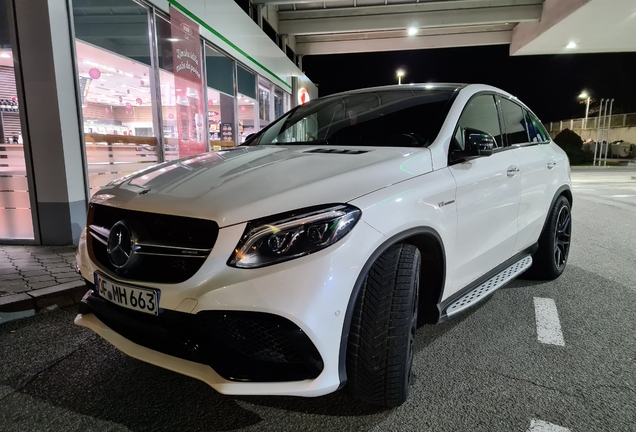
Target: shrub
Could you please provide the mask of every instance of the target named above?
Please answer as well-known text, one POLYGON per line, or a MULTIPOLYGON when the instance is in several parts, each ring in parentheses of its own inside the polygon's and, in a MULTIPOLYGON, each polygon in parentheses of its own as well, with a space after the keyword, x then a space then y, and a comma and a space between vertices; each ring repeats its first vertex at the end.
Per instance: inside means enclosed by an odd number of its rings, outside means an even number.
POLYGON ((569 158, 571 165, 583 165, 593 163, 594 154, 583 150, 583 142, 580 136, 574 132, 568 129, 562 131, 554 138, 554 142, 565 151, 569 158))

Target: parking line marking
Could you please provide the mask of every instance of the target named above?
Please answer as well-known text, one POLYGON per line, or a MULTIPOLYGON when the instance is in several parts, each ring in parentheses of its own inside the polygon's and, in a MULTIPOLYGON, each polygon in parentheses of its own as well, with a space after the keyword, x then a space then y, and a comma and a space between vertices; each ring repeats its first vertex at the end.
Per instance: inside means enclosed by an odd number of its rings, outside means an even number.
POLYGON ((530 427, 526 432, 570 432, 570 429, 537 419, 532 419, 531 422, 530 427))
POLYGON ((557 310, 556 305, 554 300, 549 298, 541 298, 535 297, 534 302, 536 318, 537 336, 539 341, 546 344, 551 344, 563 346, 565 345, 557 310))

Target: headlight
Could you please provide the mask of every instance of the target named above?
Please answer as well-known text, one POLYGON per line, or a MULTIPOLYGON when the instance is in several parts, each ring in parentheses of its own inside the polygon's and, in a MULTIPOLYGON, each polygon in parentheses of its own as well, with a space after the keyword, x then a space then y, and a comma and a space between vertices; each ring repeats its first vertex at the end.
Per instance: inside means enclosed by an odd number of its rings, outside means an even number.
POLYGON ((228 261, 229 266, 244 268, 257 268, 289 260, 313 253, 334 244, 346 235, 355 225, 361 214, 360 209, 347 205, 336 205, 319 209, 304 209, 300 213, 280 215, 248 223, 246 229, 233 254, 228 261))

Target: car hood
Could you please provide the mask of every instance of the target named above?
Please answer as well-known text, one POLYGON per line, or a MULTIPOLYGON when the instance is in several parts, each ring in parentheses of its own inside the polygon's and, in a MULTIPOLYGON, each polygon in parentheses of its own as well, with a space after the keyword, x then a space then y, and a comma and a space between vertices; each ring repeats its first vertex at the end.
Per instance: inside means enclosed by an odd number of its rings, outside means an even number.
POLYGON ((299 146, 260 146, 235 148, 231 150, 204 154, 164 163, 119 179, 97 192, 91 202, 135 210, 211 219, 223 227, 278 213, 321 204, 344 203, 384 187, 429 172, 432 168, 430 151, 423 148, 333 147, 299 146))

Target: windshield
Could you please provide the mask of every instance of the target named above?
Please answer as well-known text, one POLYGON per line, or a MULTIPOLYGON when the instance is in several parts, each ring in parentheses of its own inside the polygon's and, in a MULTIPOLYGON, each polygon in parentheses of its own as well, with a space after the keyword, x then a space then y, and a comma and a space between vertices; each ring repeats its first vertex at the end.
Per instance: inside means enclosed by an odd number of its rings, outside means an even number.
POLYGON ((376 91, 321 98, 300 106, 286 114, 265 130, 253 144, 262 145, 317 144, 321 145, 421 147, 430 145, 436 137, 446 112, 446 107, 453 94, 452 89, 418 90, 396 90, 376 91))

